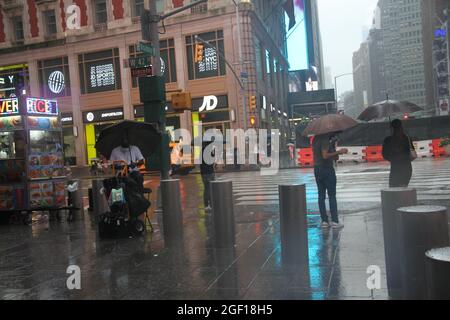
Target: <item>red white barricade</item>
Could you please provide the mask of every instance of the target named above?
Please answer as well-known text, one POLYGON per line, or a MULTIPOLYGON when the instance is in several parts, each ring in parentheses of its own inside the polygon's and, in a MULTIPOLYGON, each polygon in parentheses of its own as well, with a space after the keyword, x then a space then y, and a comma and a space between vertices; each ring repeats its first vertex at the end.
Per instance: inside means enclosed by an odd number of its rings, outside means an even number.
POLYGON ((304 148, 300 149, 296 149, 298 150, 298 162, 299 166, 304 167, 313 167, 314 165, 313 153, 312 148, 304 148))
POLYGON ((378 162, 385 161, 385 160, 382 155, 382 146, 367 146, 364 150, 364 159, 368 162, 378 162))
POLYGON ((344 148, 348 149, 348 153, 347 154, 341 155, 339 157, 338 163, 351 162, 359 163, 366 162, 364 158, 364 151, 366 147, 365 146, 361 147, 362 146, 353 147, 349 147, 341 146, 337 149, 344 148))
POLYGON ((431 144, 430 145, 433 155, 433 156, 437 158, 446 156, 446 154, 445 150, 441 147, 440 148, 441 139, 433 139, 431 144))
POLYGON ((413 142, 418 158, 429 158, 433 157, 433 154, 431 146, 432 144, 432 140, 427 140, 423 141, 419 141, 413 142))

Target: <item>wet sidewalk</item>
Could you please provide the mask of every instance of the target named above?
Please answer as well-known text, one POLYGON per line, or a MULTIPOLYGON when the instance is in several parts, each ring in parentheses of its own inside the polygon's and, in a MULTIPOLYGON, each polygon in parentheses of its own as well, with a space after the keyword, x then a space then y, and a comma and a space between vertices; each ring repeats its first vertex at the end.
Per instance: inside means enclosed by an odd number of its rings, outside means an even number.
MULTIPOLYGON (((308 202, 308 222, 309 268, 300 267, 287 270, 282 266, 280 240, 278 205, 254 206, 235 206, 236 236, 236 247, 232 249, 216 249, 213 244, 214 237, 210 214, 205 213, 201 201, 203 190, 200 175, 193 175, 181 179, 181 192, 183 211, 183 240, 173 247, 165 247, 161 231, 161 217, 153 215, 154 233, 146 233, 144 237, 112 240, 99 239, 94 217, 86 211, 84 215, 73 222, 50 222, 44 217, 36 218, 31 226, 17 225, 0 225, 0 299, 226 299, 388 299, 386 284, 382 227, 380 203, 345 200, 340 203, 341 218, 345 226, 343 230, 320 229, 320 221, 314 199, 308 202), (66 272, 68 265, 78 265, 81 271, 81 290, 69 290, 65 284, 69 276, 66 272), (372 265, 379 266, 382 272, 381 286, 380 290, 369 290, 366 285, 368 276, 367 268, 372 265)), ((427 203, 449 205, 448 201, 431 201, 427 203)), ((307 177, 312 172, 306 171, 300 175, 307 177)))

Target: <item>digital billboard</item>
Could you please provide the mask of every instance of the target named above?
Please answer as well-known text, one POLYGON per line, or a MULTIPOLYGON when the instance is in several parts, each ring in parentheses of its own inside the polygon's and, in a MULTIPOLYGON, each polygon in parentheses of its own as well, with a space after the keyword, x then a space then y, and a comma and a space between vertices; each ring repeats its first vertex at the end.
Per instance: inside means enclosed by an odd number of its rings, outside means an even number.
POLYGON ((290 65, 290 70, 300 70, 309 69, 307 30, 307 22, 305 10, 305 0, 288 0, 285 5, 286 13, 287 44, 288 54, 288 58, 290 65))

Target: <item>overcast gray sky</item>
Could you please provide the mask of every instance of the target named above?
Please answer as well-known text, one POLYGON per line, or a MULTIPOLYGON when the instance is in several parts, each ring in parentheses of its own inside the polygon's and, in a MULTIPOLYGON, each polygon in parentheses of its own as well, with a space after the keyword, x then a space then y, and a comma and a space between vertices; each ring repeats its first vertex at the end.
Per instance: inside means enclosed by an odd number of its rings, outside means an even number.
MULTIPOLYGON (((319 16, 322 39, 324 61, 324 65, 331 68, 333 82, 335 76, 352 72, 352 58, 353 52, 357 50, 363 40, 363 28, 372 26, 373 13, 378 0, 318 0, 319 8, 319 16)), ((337 79, 337 90, 339 94, 349 90, 353 90, 353 80, 351 75, 337 79)))

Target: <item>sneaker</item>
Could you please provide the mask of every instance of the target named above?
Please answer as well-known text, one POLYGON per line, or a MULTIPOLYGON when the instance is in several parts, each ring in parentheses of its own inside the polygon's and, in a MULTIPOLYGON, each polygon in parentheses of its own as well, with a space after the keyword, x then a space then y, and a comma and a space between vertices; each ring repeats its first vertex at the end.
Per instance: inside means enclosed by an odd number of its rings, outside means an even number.
POLYGON ((322 229, 323 228, 327 228, 331 226, 330 225, 327 221, 323 221, 321 224, 322 229))
POLYGON ((344 226, 344 224, 340 223, 332 222, 332 228, 336 229, 343 228, 344 226))

